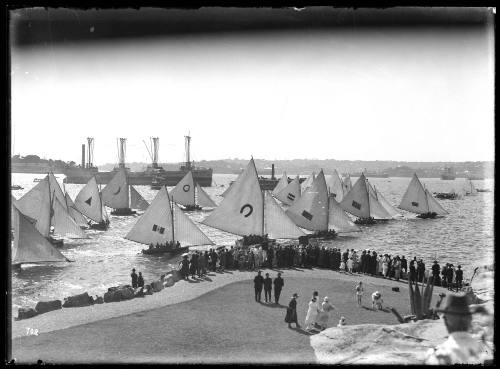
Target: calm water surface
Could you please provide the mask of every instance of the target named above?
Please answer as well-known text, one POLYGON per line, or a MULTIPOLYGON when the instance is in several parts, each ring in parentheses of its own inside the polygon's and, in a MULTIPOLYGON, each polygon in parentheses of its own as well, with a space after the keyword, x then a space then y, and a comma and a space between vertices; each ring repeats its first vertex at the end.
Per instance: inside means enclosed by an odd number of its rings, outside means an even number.
MULTIPOLYGON (((38 300, 60 299, 73 294, 87 292, 92 295, 104 293, 108 287, 129 282, 131 268, 141 271, 147 283, 178 264, 179 256, 171 259, 165 256, 150 256, 141 254, 141 250, 147 246, 123 239, 140 215, 128 217, 110 216, 111 224, 107 232, 88 230, 89 239, 67 239, 61 252, 76 262, 39 265, 24 265, 22 272, 12 272, 12 290, 13 308, 34 305, 38 300)), ((339 237, 331 242, 332 247, 340 248, 369 249, 385 253, 405 255, 407 259, 416 256, 423 259, 427 268, 436 256, 440 263, 461 264, 465 271, 465 277, 469 279, 474 266, 492 264, 494 255, 493 214, 494 192, 465 197, 459 200, 438 200, 450 214, 443 218, 431 220, 418 219, 412 214, 403 211, 405 218, 371 226, 363 226, 361 232, 348 236, 339 237)), ((398 205, 410 181, 410 178, 374 178, 370 180, 392 205, 398 205)), ((220 195, 237 175, 214 174, 212 187, 204 189, 219 204, 223 199, 220 195)), ((423 177, 422 182, 433 192, 447 192, 461 187, 462 179, 450 181, 423 177)), ((12 184, 20 184, 24 189, 11 192, 18 199, 36 184, 32 179, 45 177, 40 174, 21 174, 13 173, 12 184)), ((200 224, 200 228, 218 245, 232 245, 238 237, 200 224)), ((145 199, 151 202, 157 192, 146 186, 135 186, 145 199)), ((210 212, 204 211, 186 213, 196 222, 203 220, 210 212)), ((73 199, 84 185, 65 184, 67 190, 73 199)), ((477 188, 488 188, 493 190, 494 184, 491 180, 473 181, 477 188)), ((65 175, 57 174, 61 184, 65 175)), ((192 249, 204 249, 209 247, 196 247, 192 249)))

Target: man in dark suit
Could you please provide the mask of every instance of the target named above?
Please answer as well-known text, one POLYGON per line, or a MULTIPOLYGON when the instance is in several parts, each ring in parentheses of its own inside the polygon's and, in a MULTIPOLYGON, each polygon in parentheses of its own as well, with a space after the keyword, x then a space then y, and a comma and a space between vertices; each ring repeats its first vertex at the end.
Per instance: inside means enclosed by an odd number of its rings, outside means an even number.
POLYGON ((461 265, 459 265, 458 264, 457 269, 455 272, 456 288, 457 293, 462 288, 463 274, 463 272, 461 268, 461 265))
POLYGON ((272 282, 272 280, 269 276, 269 273, 267 273, 265 274, 266 278, 264 280, 264 284, 265 300, 266 304, 268 301, 270 304, 271 300, 272 282))
POLYGON ((258 275, 254 278, 254 282, 255 298, 256 302, 260 302, 261 300, 261 296, 262 290, 264 283, 264 279, 261 274, 261 271, 258 271, 258 275))
POLYGON ((138 286, 138 277, 135 271, 135 267, 133 270, 132 268, 131 278, 132 282, 132 286, 133 288, 137 288, 138 286))
POLYGON ((284 281, 281 277, 281 273, 278 273, 278 275, 274 280, 273 282, 274 286, 274 291, 275 303, 278 304, 279 304, 279 300, 281 292, 282 289, 284 285, 284 281))

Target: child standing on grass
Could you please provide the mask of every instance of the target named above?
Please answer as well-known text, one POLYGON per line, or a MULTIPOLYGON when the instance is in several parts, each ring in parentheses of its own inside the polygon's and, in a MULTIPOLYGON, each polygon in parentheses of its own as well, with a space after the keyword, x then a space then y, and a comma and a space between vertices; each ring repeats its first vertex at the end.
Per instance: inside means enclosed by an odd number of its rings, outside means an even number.
POLYGON ((340 265, 340 269, 341 271, 345 271, 346 269, 346 265, 344 261, 342 260, 340 265))
POLYGON ((362 300, 361 302, 363 291, 364 291, 361 280, 356 287, 355 289, 356 291, 357 304, 361 307, 362 305, 362 300))
POLYGON ((352 274, 353 268, 353 258, 351 257, 350 256, 347 262, 347 268, 349 273, 352 274))

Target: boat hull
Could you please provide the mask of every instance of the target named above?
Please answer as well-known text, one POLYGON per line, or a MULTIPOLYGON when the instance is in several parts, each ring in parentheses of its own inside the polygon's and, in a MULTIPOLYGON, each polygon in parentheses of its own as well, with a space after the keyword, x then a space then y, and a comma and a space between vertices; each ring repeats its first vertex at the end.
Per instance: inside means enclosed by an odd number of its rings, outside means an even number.
POLYGON ((174 255, 184 252, 188 251, 189 247, 190 246, 185 246, 175 249, 166 248, 161 248, 155 249, 157 248, 149 249, 144 249, 143 248, 142 253, 148 255, 161 255, 165 254, 174 255))

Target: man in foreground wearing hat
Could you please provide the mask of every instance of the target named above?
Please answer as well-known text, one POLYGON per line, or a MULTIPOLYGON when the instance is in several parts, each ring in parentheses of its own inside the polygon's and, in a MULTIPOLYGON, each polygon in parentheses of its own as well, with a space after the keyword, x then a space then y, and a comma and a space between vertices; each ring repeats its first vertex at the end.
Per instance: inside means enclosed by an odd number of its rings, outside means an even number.
POLYGON ((424 364, 442 365, 465 364, 483 364, 488 357, 487 347, 469 333, 471 328, 472 316, 465 295, 448 295, 445 307, 435 311, 444 313, 443 319, 449 335, 447 340, 435 348, 429 350, 426 355, 424 364))
POLYGON ((261 302, 261 295, 264 283, 264 279, 261 274, 261 271, 259 270, 257 275, 254 279, 255 300, 257 302, 261 302))
POLYGON ((296 327, 296 328, 300 328, 300 325, 298 324, 297 313, 296 306, 297 308, 297 303, 296 299, 299 297, 297 293, 294 293, 289 303, 289 304, 285 318, 285 322, 288 323, 288 327, 291 328, 291 323, 295 323, 296 327))

